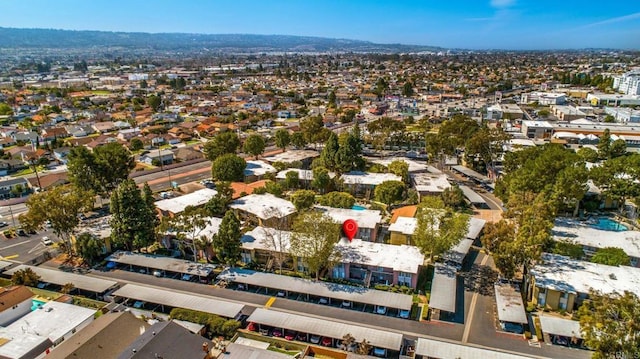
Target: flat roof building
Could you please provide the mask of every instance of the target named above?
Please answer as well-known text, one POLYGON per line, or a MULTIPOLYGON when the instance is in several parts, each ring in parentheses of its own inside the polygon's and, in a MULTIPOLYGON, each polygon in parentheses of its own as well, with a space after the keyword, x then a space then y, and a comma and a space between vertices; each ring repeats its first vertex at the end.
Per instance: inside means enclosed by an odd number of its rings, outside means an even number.
POLYGON ((163 216, 171 216, 176 215, 184 211, 188 206, 197 207, 205 204, 218 193, 215 189, 204 188, 191 193, 173 198, 166 199, 155 202, 156 206, 163 216))

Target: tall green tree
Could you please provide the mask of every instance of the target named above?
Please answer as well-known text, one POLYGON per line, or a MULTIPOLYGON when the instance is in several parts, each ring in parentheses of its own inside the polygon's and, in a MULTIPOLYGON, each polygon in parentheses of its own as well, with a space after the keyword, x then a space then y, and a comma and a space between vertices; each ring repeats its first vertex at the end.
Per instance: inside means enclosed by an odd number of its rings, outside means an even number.
POLYGON ((304 134, 301 132, 294 132, 291 136, 291 143, 294 147, 298 149, 302 149, 307 145, 307 141, 305 138, 304 134))
POLYGON ((234 154, 225 154, 215 159, 212 164, 212 177, 219 181, 226 181, 230 182, 237 181, 242 181, 244 178, 244 171, 246 167, 246 163, 244 159, 234 154))
POLYGON ((502 276, 509 279, 514 277, 517 271, 522 264, 522 255, 519 254, 519 249, 515 243, 516 227, 513 221, 509 221, 502 219, 495 223, 488 222, 485 226, 481 240, 484 246, 492 255, 497 269, 501 272, 502 276))
POLYGON ((332 191, 322 196, 317 200, 320 205, 339 208, 351 209, 354 205, 356 201, 354 197, 350 193, 344 192, 332 191))
POLYGON ((340 256, 335 247, 340 238, 340 225, 336 223, 327 215, 317 211, 309 211, 300 214, 293 223, 293 233, 290 240, 290 251, 294 258, 301 257, 310 273, 314 273, 316 280, 320 278, 320 272, 324 269, 329 269, 334 265, 340 256))
POLYGON ((640 196, 640 154, 631 154, 625 156, 608 159, 600 166, 592 168, 590 172, 590 176, 598 187, 603 190, 603 194, 618 202, 619 207, 622 208, 627 199, 640 196))
POLYGON ((389 172, 401 177, 405 183, 409 183, 409 167, 408 163, 402 160, 393 160, 388 166, 388 168, 389 172))
POLYGON ((258 134, 252 134, 247 137, 243 145, 243 151, 248 154, 255 156, 256 158, 261 155, 264 151, 266 146, 265 142, 264 137, 258 134))
POLYGON ((436 257, 443 254, 464 239, 467 233, 468 228, 469 216, 464 214, 454 212, 445 208, 444 203, 439 199, 435 199, 433 204, 427 203, 420 203, 417 214, 417 227, 413 236, 413 240, 422 253, 429 256, 431 261, 436 257))
POLYGON ((84 261, 90 265, 94 265, 103 254, 103 243, 96 237, 90 233, 84 232, 77 236, 75 245, 76 247, 76 252, 84 261))
POLYGON ((454 210, 459 210, 463 209, 467 207, 467 205, 464 194, 458 185, 454 185, 447 188, 442 192, 441 196, 445 206, 454 210))
POLYGON ((23 227, 27 229, 36 229, 42 227, 48 220, 55 235, 62 239, 65 244, 65 248, 70 254, 73 249, 70 240, 73 232, 79 224, 79 214, 93 209, 94 201, 94 195, 90 192, 84 192, 72 186, 57 186, 47 191, 34 194, 26 201, 27 212, 18 217, 23 227))
POLYGON ((218 233, 213 238, 212 242, 218 259, 230 266, 234 266, 236 262, 240 260, 241 256, 241 243, 240 239, 242 235, 240 225, 240 221, 232 210, 228 210, 222 220, 218 233))
POLYGON ((584 301, 578 311, 578 315, 585 344, 594 351, 592 358, 597 359, 604 359, 613 358, 628 359, 640 357, 640 300, 635 294, 628 292, 621 294, 616 293, 608 295, 596 292, 591 292, 588 300, 584 301))
POLYGON ((413 85, 410 81, 406 81, 403 86, 402 91, 402 95, 406 97, 412 97, 414 94, 413 85))
POLYGON ((200 234, 206 227, 208 223, 208 217, 206 209, 191 206, 187 206, 182 212, 172 217, 164 217, 161 226, 161 232, 166 233, 168 232, 174 235, 179 244, 180 250, 186 255, 185 248, 189 248, 192 253, 194 262, 198 260, 198 243, 208 243, 208 238, 203 238, 200 234))
POLYGON ((233 197, 234 192, 231 186, 230 182, 217 182, 216 187, 217 193, 208 201, 205 207, 209 216, 222 216, 227 212, 228 206, 231 202, 233 197))
POLYGON ((226 131, 216 135, 211 139, 206 142, 204 146, 204 151, 207 158, 211 161, 213 161, 217 158, 225 154, 235 154, 240 147, 240 140, 234 132, 230 131, 226 131))
POLYGON ((388 205, 394 204, 403 201, 406 197, 406 187, 404 183, 399 181, 384 181, 375 188, 374 192, 374 196, 377 201, 384 203, 388 205))
POLYGON ((336 166, 336 153, 338 152, 339 148, 338 136, 332 132, 324 146, 319 158, 320 164, 330 170, 335 170, 336 166))
POLYGON ((111 195, 111 200, 110 209, 112 216, 110 221, 111 229, 111 239, 116 246, 121 246, 128 250, 133 250, 145 247, 155 242, 156 238, 156 233, 155 229, 157 222, 155 207, 150 208, 148 201, 133 180, 130 179, 123 182, 115 189, 111 195))
POLYGON ((286 129, 279 129, 275 132, 274 137, 276 146, 284 151, 291 141, 291 137, 288 130, 286 129))
POLYGON ((296 190, 291 196, 291 201, 295 207, 298 212, 311 208, 315 202, 315 192, 310 190, 296 190))
POLYGON ((152 95, 147 98, 147 104, 151 107, 154 112, 157 112, 160 108, 162 104, 162 100, 160 96, 154 95, 152 95))
POLYGON ((612 140, 611 137, 610 130, 607 128, 600 137, 597 145, 598 153, 601 159, 607 159, 611 157, 611 144, 612 140))
POLYGON ((313 179, 311 185, 320 191, 320 193, 325 193, 330 187, 333 181, 331 177, 327 168, 323 167, 317 167, 313 169, 313 179))
POLYGON ((70 152, 68 156, 68 167, 70 180, 76 187, 86 190, 91 190, 100 195, 107 195, 116 188, 119 183, 127 179, 131 170, 135 167, 134 160, 130 153, 125 147, 118 143, 109 143, 104 145, 97 147, 91 152, 84 147, 74 147, 70 152))

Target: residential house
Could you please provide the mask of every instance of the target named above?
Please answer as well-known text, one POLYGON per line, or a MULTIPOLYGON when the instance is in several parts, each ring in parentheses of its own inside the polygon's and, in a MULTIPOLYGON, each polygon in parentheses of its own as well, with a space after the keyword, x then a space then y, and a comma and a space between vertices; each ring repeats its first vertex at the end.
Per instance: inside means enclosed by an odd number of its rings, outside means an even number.
POLYGON ((442 173, 430 173, 426 172, 424 173, 415 173, 410 175, 411 181, 418 194, 420 201, 425 196, 439 196, 447 189, 451 187, 446 174, 442 173))
POLYGON ((183 147, 178 149, 174 150, 174 158, 178 161, 182 162, 194 160, 203 159, 204 157, 203 153, 192 148, 188 147, 183 147))
POLYGON ((110 132, 115 130, 116 128, 113 122, 111 121, 106 121, 102 122, 97 122, 92 125, 93 128, 96 132, 101 133, 105 133, 110 132))
POLYGON ((33 304, 32 297, 35 295, 27 287, 19 285, 21 286, 13 286, 0 288, 0 326, 5 327, 20 318, 29 313, 33 304))
POLYGON ((11 137, 5 137, 0 140, 0 148, 5 148, 16 145, 16 141, 11 137))
POLYGON ((58 147, 60 148, 55 148, 53 151, 53 155, 56 160, 63 164, 67 164, 68 159, 67 157, 72 147, 58 147))
POLYGON ((4 343, 0 348, 0 358, 34 358, 39 357, 51 348, 69 339, 77 332, 83 329, 94 320, 95 310, 69 304, 53 301, 49 301, 41 306, 41 309, 32 311, 4 328, 0 329, 0 337, 4 338, 4 343))
POLYGON ((314 208, 330 217, 334 221, 341 224, 348 219, 354 220, 358 225, 358 230, 354 238, 358 238, 365 241, 372 241, 374 242, 378 240, 378 233, 380 224, 382 221, 382 215, 380 211, 376 210, 370 210, 366 209, 360 210, 337 208, 322 206, 315 206, 314 208))
POLYGON ((0 199, 7 199, 7 198, 20 196, 29 190, 29 183, 26 179, 22 177, 12 178, 0 180, 0 199))
POLYGON ((277 227, 282 229, 290 227, 292 214, 296 212, 295 206, 291 202, 267 193, 265 194, 252 194, 237 199, 232 202, 229 207, 235 211, 241 219, 250 221, 259 225, 271 227, 277 227))
POLYGON ((65 126, 65 128, 68 134, 74 137, 85 137, 92 134, 96 132, 94 128, 92 126, 88 125, 67 125, 69 126, 65 126))
POLYGON ((136 127, 136 128, 123 129, 119 131, 118 130, 117 138, 123 141, 127 141, 131 139, 140 135, 140 129, 136 127))
POLYGON ((0 176, 4 176, 24 169, 28 167, 23 160, 19 159, 10 159, 6 160, 4 159, 0 159, 0 176))
POLYGON ((546 139, 550 138, 553 132, 553 126, 549 122, 545 121, 534 121, 526 120, 522 122, 521 132, 528 138, 535 139, 546 139))
POLYGON ((611 266, 572 259, 561 255, 547 253, 543 253, 540 261, 530 269, 525 279, 526 299, 539 307, 554 310, 565 310, 571 312, 577 309, 588 296, 591 290, 598 291, 603 294, 622 293, 628 291, 640 297, 640 268, 625 266, 611 266))
POLYGON ((130 345, 141 335, 147 331, 150 325, 144 321, 135 317, 131 312, 125 311, 104 314, 74 335, 71 339, 63 342, 52 350, 45 358, 49 359, 88 358, 115 359, 130 345))
POLYGON ((405 245, 395 245, 370 242, 357 239, 349 241, 342 240, 337 246, 338 251, 341 255, 341 262, 334 267, 331 273, 332 278, 345 279, 361 282, 367 287, 374 284, 393 285, 402 285, 412 288, 416 288, 419 270, 424 263, 424 256, 417 247, 405 245))
POLYGON ((295 269, 293 259, 289 254, 291 233, 292 232, 259 226, 246 233, 241 237, 242 249, 242 261, 247 264, 252 262, 264 266, 268 268, 273 266, 273 262, 274 252, 280 253, 284 253, 283 268, 290 269, 295 269))
POLYGON ((259 160, 250 160, 246 162, 246 166, 244 171, 245 181, 248 182, 253 182, 262 179, 266 174, 278 172, 275 168, 269 164, 263 161, 259 160))
POLYGON ((263 157, 263 160, 272 164, 276 162, 289 163, 301 163, 300 169, 309 169, 314 158, 319 157, 320 153, 314 150, 287 150, 287 151, 266 157, 263 157))
POLYGON ((151 165, 167 165, 173 163, 174 159, 174 155, 173 151, 169 150, 159 150, 157 151, 153 150, 139 157, 141 162, 151 165))
POLYGON ((69 137, 69 133, 67 131, 64 127, 51 127, 53 128, 48 128, 42 129, 41 134, 41 140, 46 143, 53 141, 55 139, 62 139, 68 137, 69 137))
POLYGON ((201 359, 207 359, 211 358, 209 346, 210 341, 199 335, 192 333, 187 329, 173 321, 162 321, 154 324, 150 327, 117 356, 117 359, 137 359, 160 358, 178 358, 201 359))
POLYGON ((213 197, 217 194, 217 190, 206 188, 191 193, 176 197, 162 200, 155 202, 155 204, 161 216, 167 216, 172 217, 184 211, 188 207, 197 207, 205 204, 213 197))
POLYGON ((376 186, 386 181, 397 181, 401 182, 403 181, 401 177, 390 173, 374 173, 355 171, 354 171, 343 174, 340 178, 349 191, 355 195, 362 195, 367 198, 371 196, 376 186))
POLYGON ((37 188, 41 190, 46 190, 51 188, 69 183, 68 174, 67 172, 61 172, 57 173, 54 173, 42 175, 38 177, 30 177, 28 180, 32 188, 37 188))

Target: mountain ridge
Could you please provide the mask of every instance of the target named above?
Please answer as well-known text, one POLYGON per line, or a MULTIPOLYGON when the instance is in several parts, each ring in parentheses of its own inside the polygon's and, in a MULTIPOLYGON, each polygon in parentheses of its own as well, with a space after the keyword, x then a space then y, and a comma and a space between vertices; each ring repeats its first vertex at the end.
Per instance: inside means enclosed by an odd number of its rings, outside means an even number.
POLYGON ((0 48, 93 48, 100 47, 145 48, 155 50, 188 50, 230 52, 236 51, 245 52, 275 52, 279 51, 292 52, 383 52, 398 53, 409 52, 442 51, 447 49, 441 47, 416 45, 396 44, 380 44, 362 40, 342 39, 308 36, 284 35, 228 34, 204 34, 182 33, 115 32, 111 31, 47 29, 35 28, 14 28, 0 27, 0 48))

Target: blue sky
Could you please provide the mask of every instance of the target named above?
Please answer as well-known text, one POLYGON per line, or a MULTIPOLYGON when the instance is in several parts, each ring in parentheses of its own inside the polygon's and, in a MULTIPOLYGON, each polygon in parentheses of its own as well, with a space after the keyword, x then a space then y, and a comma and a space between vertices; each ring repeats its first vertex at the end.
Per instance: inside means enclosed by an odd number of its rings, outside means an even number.
POLYGON ((381 43, 401 43, 473 49, 525 49, 612 48, 640 49, 640 7, 637 0, 582 1, 566 0, 446 0, 442 1, 420 0, 239 0, 233 1, 221 0, 3 0, 0 15, 0 27, 152 32, 275 34, 316 36, 365 40, 381 43))

